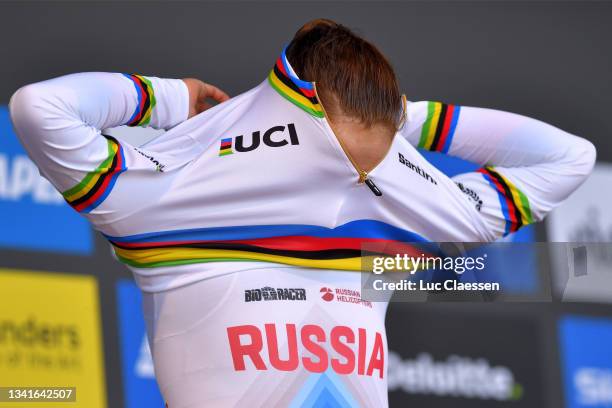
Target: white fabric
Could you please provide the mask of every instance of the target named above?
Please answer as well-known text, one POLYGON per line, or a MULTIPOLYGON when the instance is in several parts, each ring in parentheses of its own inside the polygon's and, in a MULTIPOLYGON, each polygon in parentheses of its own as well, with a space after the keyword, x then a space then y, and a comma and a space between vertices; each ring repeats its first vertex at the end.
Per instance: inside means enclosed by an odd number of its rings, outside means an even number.
MULTIPOLYGON (((358 176, 325 119, 312 116, 286 100, 266 82, 251 90, 188 120, 186 116, 188 95, 182 81, 151 78, 156 90, 157 106, 154 110, 152 124, 163 128, 182 122, 139 150, 121 140, 127 166, 107 198, 86 216, 98 230, 113 238, 146 233, 216 227, 267 225, 309 225, 334 228, 356 220, 376 220, 432 241, 474 242, 495 240, 504 234, 504 219, 498 194, 480 174, 470 173, 450 179, 425 160, 414 147, 426 117, 426 102, 408 103, 407 122, 395 139, 386 157, 369 175, 384 195, 378 198, 363 184, 357 184, 358 176), (285 127, 276 137, 280 140, 288 138, 288 124, 294 124, 300 144, 272 148, 261 143, 256 150, 219 157, 220 139, 243 135, 245 145, 249 145, 252 132, 263 132, 275 126, 285 127), (476 208, 473 199, 458 188, 456 181, 474 191, 482 203, 476 208), (153 160, 164 165, 161 173, 153 160)), ((71 75, 27 86, 18 91, 11 100, 10 111, 18 135, 43 174, 61 191, 73 186, 106 158, 108 147, 99 130, 125 123, 136 104, 136 93, 130 81, 118 74, 89 73, 71 75)), ((449 153, 478 163, 495 165, 527 195, 535 219, 539 220, 578 186, 590 172, 595 159, 595 150, 589 142, 533 119, 499 111, 463 107, 449 153)), ((154 292, 250 267, 259 263, 214 262, 201 264, 151 268, 132 268, 142 290, 154 292)))
MULTIPOLYGON (((410 236, 437 242, 479 242, 495 240, 509 231, 499 192, 479 173, 469 173, 449 179, 416 151, 429 116, 427 101, 407 104, 407 122, 395 137, 387 156, 368 176, 383 194, 377 197, 366 185, 358 183, 358 174, 343 151, 325 118, 314 117, 279 94, 268 82, 188 120, 188 93, 182 81, 150 78, 157 103, 152 113, 151 126, 171 129, 140 149, 120 140, 127 169, 119 175, 105 197, 86 216, 96 228, 112 240, 127 239, 146 244, 151 234, 180 231, 174 241, 186 246, 182 233, 205 230, 227 244, 233 234, 244 234, 254 228, 303 232, 316 242, 321 234, 337 239, 389 238, 393 236, 410 236), (241 152, 235 149, 239 135, 247 148, 257 136, 261 140, 258 148, 241 152), (232 154, 220 155, 221 140, 231 138, 232 154), (267 130, 276 128, 267 144, 262 141, 267 130)), ((319 291, 324 288, 358 290, 360 274, 255 261, 231 261, 208 262, 132 268, 139 286, 146 293, 145 308, 159 383, 172 408, 208 406, 272 406, 276 400, 300 403, 317 377, 301 366, 288 372, 272 367, 264 346, 262 354, 267 369, 257 371, 251 364, 242 371, 233 366, 227 328, 242 325, 255 326, 261 335, 265 323, 273 324, 284 342, 283 324, 317 325, 329 339, 335 326, 346 325, 353 334, 366 329, 370 345, 378 332, 386 354, 384 334, 385 303, 374 304, 371 308, 355 302, 326 302, 319 291), (244 299, 245 290, 267 288, 301 288, 307 290, 307 301, 278 300, 247 303, 244 299)), ((16 132, 40 171, 62 192, 73 188, 108 157, 109 143, 100 130, 127 123, 138 105, 138 95, 131 81, 120 74, 86 73, 58 78, 24 87, 11 98, 10 109, 16 132)), ((533 119, 498 111, 463 107, 447 153, 482 164, 494 165, 527 198, 534 220, 540 220, 584 181, 593 166, 596 154, 591 143, 533 119)), ((329 381, 338 381, 361 406, 386 407, 386 375, 338 374, 328 370, 329 381)), ((328 355, 339 350, 322 341, 328 355)), ((163 256, 176 250, 170 246, 161 251, 163 256)))
POLYGON ((158 293, 145 293, 144 302, 151 347, 158 384, 170 408, 221 407, 305 407, 321 393, 312 385, 318 381, 328 386, 331 382, 338 391, 326 406, 339 406, 342 399, 347 400, 351 406, 372 407, 387 407, 386 366, 387 342, 384 327, 386 303, 359 302, 355 294, 360 293, 360 274, 334 271, 316 271, 264 267, 204 280, 187 286, 158 293), (292 289, 294 299, 273 299, 277 294, 292 289), (270 353, 277 353, 281 360, 289 362, 284 368, 270 359, 270 353), (325 287, 332 295, 324 300, 320 291, 325 287), (255 343, 253 354, 247 352, 248 346, 255 343), (266 332, 266 325, 273 325, 273 332, 266 332), (278 339, 275 347, 271 333, 278 339), (360 327, 365 338, 360 340, 360 327), (269 295, 260 295, 263 288, 269 295), (350 337, 338 337, 341 332, 350 337), (294 329, 296 337, 290 337, 294 329))

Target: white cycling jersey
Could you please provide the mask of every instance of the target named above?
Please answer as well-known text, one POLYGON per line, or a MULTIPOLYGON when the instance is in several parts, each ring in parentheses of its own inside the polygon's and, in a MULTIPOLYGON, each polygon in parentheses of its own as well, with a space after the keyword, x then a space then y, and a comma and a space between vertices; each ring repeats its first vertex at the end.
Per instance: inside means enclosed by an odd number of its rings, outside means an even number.
POLYGON ((490 241, 542 217, 578 187, 591 170, 595 156, 591 143, 536 120, 510 113, 431 102, 408 103, 405 126, 399 130, 385 159, 367 175, 368 183, 360 183, 360 176, 334 135, 314 92, 314 84, 297 79, 283 53, 266 81, 255 88, 188 120, 188 93, 183 81, 112 73, 80 73, 25 86, 12 97, 10 109, 15 128, 32 159, 74 208, 90 220, 112 243, 119 258, 131 267, 143 291, 155 292, 247 267, 252 262, 267 262, 312 268, 358 270, 360 243, 379 240, 476 242, 490 241), (450 179, 425 160, 414 147, 418 146, 447 153, 488 167, 450 179), (102 129, 123 125, 148 125, 171 130, 140 148, 102 134, 102 129))
MULTIPOLYGON (((176 293, 177 302, 167 302, 165 311, 153 314, 149 328, 156 367, 162 367, 167 379, 159 382, 171 407, 200 406, 207 401, 225 401, 221 405, 235 405, 245 393, 244 374, 273 385, 278 377, 253 377, 264 365, 269 375, 281 375, 286 366, 262 352, 264 339, 282 331, 290 345, 291 330, 307 330, 300 344, 307 344, 312 335, 326 345, 325 356, 341 353, 349 342, 359 349, 361 328, 372 322, 367 335, 373 342, 384 324, 384 308, 359 317, 350 309, 320 315, 317 303, 294 310, 304 321, 289 323, 283 311, 250 314, 244 299, 224 310, 232 312, 234 332, 221 317, 190 340, 206 333, 232 346, 202 345, 204 351, 176 360, 173 353, 156 348, 162 337, 174 337, 173 351, 189 340, 185 334, 194 327, 191 320, 183 330, 175 326, 171 304, 177 304, 174 315, 190 314, 196 321, 201 309, 192 309, 177 289, 209 279, 213 285, 225 276, 248 271, 264 274, 276 267, 283 290, 292 288, 291 277, 299 275, 300 287, 317 293, 316 285, 301 282, 309 276, 334 295, 348 299, 358 293, 358 281, 352 276, 338 284, 337 271, 359 271, 362 244, 373 242, 489 242, 542 218, 582 183, 594 166, 595 150, 589 142, 537 120, 505 112, 433 102, 407 102, 404 123, 383 160, 370 173, 360 172, 334 135, 316 95, 315 84, 298 79, 283 52, 264 83, 188 120, 188 90, 181 80, 109 73, 80 73, 25 86, 12 97, 10 111, 17 134, 42 173, 111 243, 119 259, 131 267, 141 289, 153 296, 176 293), (186 384, 203 385, 185 373, 185 364, 211 368, 205 357, 217 352, 210 360, 228 369, 215 381, 234 385, 232 391, 220 389, 211 378, 211 387, 202 389, 211 400, 182 397, 186 384), (422 157, 416 147, 437 151, 481 164, 480 170, 448 178, 422 157), (126 124, 168 129, 164 134, 141 147, 102 134, 104 129, 126 124), (172 326, 168 334, 158 327, 172 326), (278 324, 278 328, 268 330, 267 324, 278 324), (332 275, 335 283, 324 283, 332 275)), ((362 396, 361 405, 386 405, 385 364, 363 339, 363 352, 373 356, 373 371, 367 374, 367 365, 333 372, 346 377, 354 389, 376 390, 377 397, 362 396)), ((286 383, 313 371, 302 364, 286 383)), ((258 279, 252 286, 269 292, 265 279, 258 279)), ((237 291, 246 295, 252 287, 241 287, 237 291)), ((272 348, 289 350, 274 340, 272 348)))

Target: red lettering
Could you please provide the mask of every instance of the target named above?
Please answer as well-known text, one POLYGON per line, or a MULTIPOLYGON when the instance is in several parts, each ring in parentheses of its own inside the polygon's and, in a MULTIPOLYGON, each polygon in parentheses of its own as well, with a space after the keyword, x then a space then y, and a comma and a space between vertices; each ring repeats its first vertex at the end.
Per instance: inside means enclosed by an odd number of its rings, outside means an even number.
POLYGON ((268 323, 270 324, 265 324, 265 330, 267 339, 268 353, 271 365, 278 370, 283 371, 293 371, 297 369, 299 362, 298 356, 297 337, 295 324, 286 324, 287 338, 288 360, 281 360, 280 355, 280 351, 278 347, 278 342, 275 324, 268 323))
POLYGON ((297 334, 297 326, 293 324, 285 324, 286 342, 282 338, 283 354, 287 354, 286 358, 282 359, 276 324, 270 323, 264 325, 265 331, 253 325, 243 325, 226 328, 235 371, 245 371, 248 357, 257 370, 267 370, 269 366, 280 371, 296 371, 301 364, 306 371, 320 374, 330 368, 339 375, 359 375, 374 376, 374 371, 378 370, 378 375, 382 380, 385 375, 385 347, 381 333, 375 332, 371 353, 368 353, 367 332, 365 328, 358 328, 357 333, 351 328, 347 326, 336 326, 331 328, 331 332, 327 333, 324 328, 318 325, 311 324, 301 327, 299 340, 297 334), (262 359, 263 339, 264 334, 268 350, 269 364, 262 359), (299 343, 303 347, 304 355, 300 355, 299 343), (328 354, 328 348, 334 351, 334 355, 328 354))
POLYGON ((370 360, 367 371, 367 376, 372 376, 375 369, 379 370, 379 376, 382 380, 384 373, 384 349, 381 334, 377 332, 375 336, 374 344, 370 360))
POLYGON ((358 374, 360 375, 364 375, 365 367, 366 349, 367 343, 367 339, 366 330, 360 327, 358 330, 358 374))
POLYGON ((328 358, 326 350, 318 344, 311 340, 311 336, 314 336, 318 342, 324 342, 326 338, 324 330, 320 326, 312 325, 305 325, 301 330, 301 338, 304 348, 318 358, 317 362, 313 361, 313 359, 309 357, 303 357, 302 362, 306 370, 315 373, 321 373, 327 370, 328 366, 328 358))
POLYGON ((228 338, 233 361, 234 369, 237 371, 241 371, 245 370, 245 357, 248 356, 251 360, 257 370, 266 370, 266 367, 260 355, 263 345, 261 333, 257 327, 252 325, 242 325, 242 326, 227 327, 228 338), (249 336, 251 339, 250 344, 242 344, 240 340, 240 335, 249 336))
POLYGON ((332 358, 331 362, 331 366, 334 372, 341 375, 351 374, 355 367, 355 356, 352 349, 342 342, 341 342, 340 338, 344 338, 348 344, 354 344, 355 338, 352 329, 346 326, 337 326, 332 329, 330 337, 332 348, 339 354, 347 360, 344 364, 339 358, 332 358))

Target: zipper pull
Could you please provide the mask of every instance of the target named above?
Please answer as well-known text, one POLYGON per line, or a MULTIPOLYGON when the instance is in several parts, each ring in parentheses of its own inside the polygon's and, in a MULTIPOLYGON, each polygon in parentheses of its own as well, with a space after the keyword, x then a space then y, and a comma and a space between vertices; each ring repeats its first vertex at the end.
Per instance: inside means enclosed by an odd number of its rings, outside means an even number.
POLYGON ((374 194, 376 196, 382 196, 382 193, 373 181, 369 178, 368 177, 368 173, 364 171, 359 171, 359 177, 358 184, 360 184, 365 183, 374 194))
POLYGON ((365 183, 370 189, 374 194, 376 196, 382 196, 382 193, 372 180, 366 177, 364 181, 365 183))

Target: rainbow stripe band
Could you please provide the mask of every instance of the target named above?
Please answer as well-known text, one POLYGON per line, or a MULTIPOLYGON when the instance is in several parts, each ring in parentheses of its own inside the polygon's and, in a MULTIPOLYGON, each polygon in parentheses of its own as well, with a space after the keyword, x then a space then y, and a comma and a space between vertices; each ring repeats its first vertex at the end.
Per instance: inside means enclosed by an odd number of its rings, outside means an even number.
POLYGON ((134 112, 126 124, 128 126, 145 126, 150 123, 152 112, 156 104, 156 101, 152 84, 146 77, 135 74, 122 74, 132 81, 136 89, 138 100, 137 106, 134 112))
POLYGON ((224 156, 228 155, 233 154, 232 147, 232 138, 223 138, 220 143, 219 156, 224 156))
POLYGON ((334 228, 330 228, 308 225, 272 225, 229 227, 198 229, 144 234, 128 237, 106 237, 114 246, 116 254, 122 262, 137 268, 148 268, 210 262, 249 261, 262 261, 303 267, 345 270, 361 270, 363 257, 362 245, 366 243, 374 243, 381 253, 391 254, 404 253, 416 256, 433 253, 425 239, 414 233, 402 230, 379 221, 367 220, 359 220, 334 228))
POLYGON ((323 110, 316 96, 313 83, 308 82, 301 80, 291 73, 284 49, 282 54, 277 60, 273 68, 268 77, 269 84, 283 97, 310 114, 316 117, 323 118, 324 114, 323 110))
POLYGON ((506 221, 504 236, 517 230, 521 227, 533 223, 533 218, 528 199, 513 183, 496 171, 492 167, 488 166, 477 170, 489 183, 498 193, 500 203, 503 215, 506 221))
POLYGON ((424 122, 418 147, 433 151, 447 153, 451 145, 459 117, 461 108, 460 106, 441 103, 439 102, 428 102, 428 113, 426 121, 424 122))
POLYGON ((88 173, 77 185, 62 193, 66 201, 77 211, 83 213, 89 213, 104 201, 114 186, 119 175, 126 170, 124 153, 123 149, 117 140, 109 136, 103 136, 107 138, 108 148, 108 156, 96 169, 88 173))

